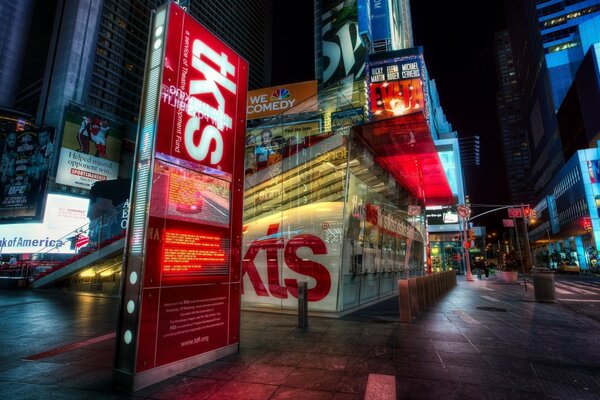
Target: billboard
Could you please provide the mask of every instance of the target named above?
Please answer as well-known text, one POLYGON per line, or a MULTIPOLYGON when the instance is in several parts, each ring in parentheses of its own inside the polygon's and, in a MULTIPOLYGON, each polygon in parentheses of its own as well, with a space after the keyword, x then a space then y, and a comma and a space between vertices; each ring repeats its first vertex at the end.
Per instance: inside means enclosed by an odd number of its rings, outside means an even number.
POLYGON ((61 146, 56 177, 56 183, 89 190, 94 182, 116 179, 118 175, 122 139, 125 127, 101 114, 75 104, 69 104, 66 109, 61 146))
POLYGON ((174 3, 167 3, 156 11, 151 29, 135 165, 124 262, 124 284, 117 332, 114 377, 117 385, 136 390, 238 350, 239 338, 240 277, 241 267, 240 253, 243 200, 244 138, 248 63, 174 3))
MULTIPOLYGON (((251 129, 246 132, 245 146, 245 174, 249 175, 279 163, 284 159, 289 157, 307 148, 325 138, 330 134, 321 134, 321 124, 320 120, 304 121, 277 125, 261 126, 255 129, 251 129)), ((281 169, 274 168, 273 173, 280 173, 281 169)))
POLYGON ((247 113, 247 120, 269 117, 281 114, 285 112, 287 114, 304 112, 317 111, 317 80, 290 84, 273 87, 259 89, 248 92, 247 113))
POLYGON ((321 83, 325 87, 349 77, 354 79, 364 76, 366 55, 366 49, 360 38, 358 23, 358 8, 356 0, 323 0, 321 4, 321 26, 322 54, 321 77, 321 83))
POLYGON ((426 208, 426 216, 428 225, 436 225, 453 224, 457 224, 459 220, 457 212, 456 207, 450 206, 432 206, 426 208))
POLYGON ((45 252, 53 254, 72 254, 76 252, 75 248, 69 240, 74 230, 84 227, 88 222, 87 215, 89 200, 82 198, 71 196, 52 194, 48 194, 45 207, 43 223, 9 224, 0 226, 0 253, 5 254, 17 254, 45 252))
POLYGON ((423 111, 426 107, 425 100, 426 96, 423 83, 425 79, 424 69, 421 57, 415 56, 410 56, 370 62, 367 68, 368 100, 369 116, 374 120, 389 118, 423 111))
POLYGON ((5 222, 26 219, 34 219, 41 218, 45 189, 49 170, 52 165, 54 150, 54 128, 42 128, 35 130, 26 130, 8 133, 2 149, 0 175, 0 221, 5 222))

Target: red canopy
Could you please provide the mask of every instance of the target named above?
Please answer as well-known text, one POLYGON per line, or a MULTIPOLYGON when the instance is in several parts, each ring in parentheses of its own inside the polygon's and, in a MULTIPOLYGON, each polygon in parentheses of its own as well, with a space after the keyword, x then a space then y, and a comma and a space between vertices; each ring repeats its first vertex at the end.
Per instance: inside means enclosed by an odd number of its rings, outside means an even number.
POLYGON ((410 114, 373 122, 352 128, 371 150, 377 163, 391 174, 408 191, 416 197, 423 200, 427 206, 436 205, 450 205, 455 203, 452 192, 436 149, 426 120, 422 112, 410 114))

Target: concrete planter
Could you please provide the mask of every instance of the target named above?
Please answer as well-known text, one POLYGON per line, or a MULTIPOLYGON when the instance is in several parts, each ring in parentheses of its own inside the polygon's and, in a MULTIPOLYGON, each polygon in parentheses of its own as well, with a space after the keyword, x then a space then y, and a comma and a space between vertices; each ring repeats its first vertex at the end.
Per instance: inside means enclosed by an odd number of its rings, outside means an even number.
POLYGON ((497 279, 506 282, 516 282, 518 278, 518 271, 498 271, 497 269, 496 274, 497 279))

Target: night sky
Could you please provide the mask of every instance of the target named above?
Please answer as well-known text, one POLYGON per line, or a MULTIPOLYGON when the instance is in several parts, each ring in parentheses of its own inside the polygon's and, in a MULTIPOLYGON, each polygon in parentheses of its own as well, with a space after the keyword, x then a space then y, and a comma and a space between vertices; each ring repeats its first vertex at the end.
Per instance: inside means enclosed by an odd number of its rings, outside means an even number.
MULTIPOLYGON (((501 0, 489 0, 484 2, 472 0, 441 1, 437 0, 411 0, 414 40, 416 46, 422 46, 430 78, 436 81, 442 105, 448 120, 462 139, 476 135, 481 137, 480 166, 470 166, 465 168, 466 189, 472 204, 508 204, 507 186, 501 151, 501 143, 495 108, 497 88, 497 81, 493 49, 494 43, 494 33, 505 28, 504 13, 501 0)), ((294 2, 294 26, 289 25, 289 6, 287 2, 275 1, 274 20, 274 53, 272 83, 276 85, 314 79, 313 14, 313 1, 294 2)), ((487 225, 489 230, 501 224, 502 213, 492 213, 487 219, 475 220, 477 225, 487 225)), ((474 208, 472 213, 477 214, 486 210, 474 208)))

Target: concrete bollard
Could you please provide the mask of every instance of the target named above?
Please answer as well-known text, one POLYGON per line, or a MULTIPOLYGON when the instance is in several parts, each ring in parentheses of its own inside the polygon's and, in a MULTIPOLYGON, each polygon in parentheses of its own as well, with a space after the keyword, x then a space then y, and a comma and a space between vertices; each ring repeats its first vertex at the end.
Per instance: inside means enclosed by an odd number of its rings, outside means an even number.
POLYGON ((400 322, 409 323, 411 322, 410 292, 409 283, 407 279, 398 279, 399 298, 400 322))
POLYGON ((409 296, 411 312, 412 315, 418 316, 420 311, 419 307, 419 303, 417 286, 417 282, 416 278, 410 278, 408 279, 409 285, 409 296))
POLYGON ((419 305, 419 310, 423 312, 426 310, 427 306, 427 302, 425 294, 426 294, 425 289, 425 278, 426 277, 422 276, 416 278, 417 284, 417 294, 419 305))

